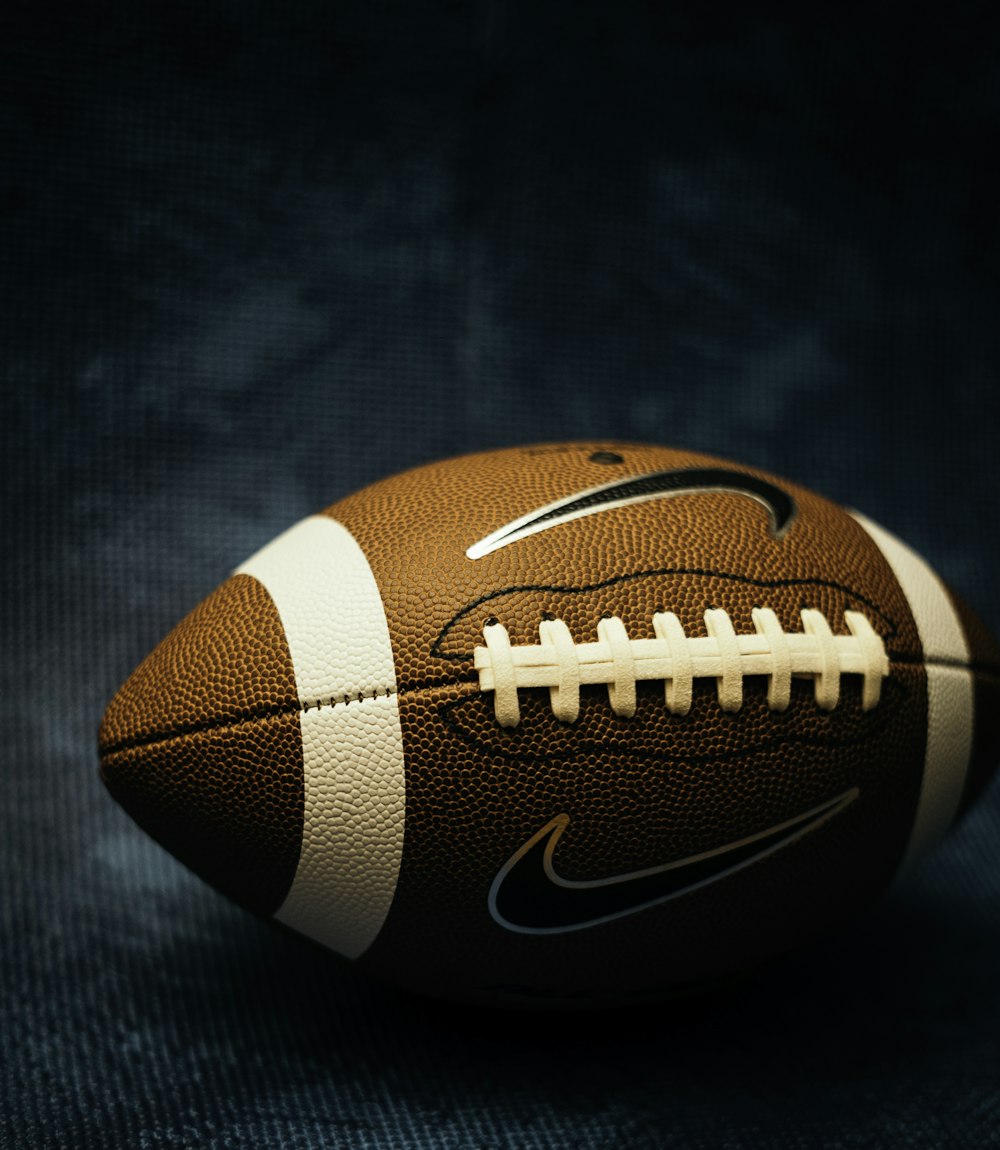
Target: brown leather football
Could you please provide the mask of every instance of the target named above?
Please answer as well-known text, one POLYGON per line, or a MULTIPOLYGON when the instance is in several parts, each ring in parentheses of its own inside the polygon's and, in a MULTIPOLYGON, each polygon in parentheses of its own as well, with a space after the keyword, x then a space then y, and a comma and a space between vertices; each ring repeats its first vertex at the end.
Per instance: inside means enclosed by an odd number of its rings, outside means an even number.
POLYGON ((999 755, 1000 649, 971 612, 912 550, 872 522, 765 472, 692 453, 636 444, 566 443, 496 451, 428 465, 377 483, 298 523, 247 561, 153 651, 111 701, 100 731, 101 773, 113 795, 145 829, 201 876, 250 909, 276 918, 381 975, 426 993, 495 1003, 602 1004, 682 994, 729 977, 826 931, 877 897, 895 875, 939 839, 986 782, 999 755))

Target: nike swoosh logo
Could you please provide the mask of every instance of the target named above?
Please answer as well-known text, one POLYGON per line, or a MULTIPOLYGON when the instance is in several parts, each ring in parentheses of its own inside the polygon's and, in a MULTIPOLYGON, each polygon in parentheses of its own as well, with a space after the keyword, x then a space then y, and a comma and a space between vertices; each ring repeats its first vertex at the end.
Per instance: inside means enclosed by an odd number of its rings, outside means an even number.
POLYGON ((746 496, 762 504, 768 510, 771 534, 776 538, 784 537, 798 512, 792 495, 775 485, 757 477, 729 468, 691 468, 658 472, 619 480, 583 491, 535 510, 502 527, 469 547, 466 552, 468 558, 474 560, 522 539, 562 523, 617 507, 680 495, 724 491, 746 496))
POLYGON ((552 819, 513 855, 497 874, 489 893, 489 912, 496 922, 510 931, 532 934, 556 934, 587 928, 635 913, 695 891, 750 866, 797 841, 841 813, 859 796, 859 788, 852 788, 834 798, 766 830, 711 850, 656 867, 601 879, 577 881, 564 879, 556 872, 553 861, 556 845, 571 821, 565 812, 552 819))

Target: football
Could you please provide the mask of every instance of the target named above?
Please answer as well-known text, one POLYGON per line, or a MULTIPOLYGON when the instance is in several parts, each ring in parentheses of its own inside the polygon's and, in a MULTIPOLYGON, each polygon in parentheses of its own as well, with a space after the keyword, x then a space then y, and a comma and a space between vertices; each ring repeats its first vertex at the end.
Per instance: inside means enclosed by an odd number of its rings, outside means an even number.
POLYGON ((514 1005, 606 1005, 685 995, 723 982, 826 932, 862 910, 946 832, 986 784, 1000 755, 1000 649, 976 617, 917 554, 873 521, 755 468, 665 447, 612 443, 563 443, 493 451, 427 465, 371 485, 295 525, 252 556, 182 621, 133 673, 108 706, 99 734, 100 772, 112 795, 144 829, 204 879, 253 912, 274 918, 400 986, 461 1000, 514 1005))

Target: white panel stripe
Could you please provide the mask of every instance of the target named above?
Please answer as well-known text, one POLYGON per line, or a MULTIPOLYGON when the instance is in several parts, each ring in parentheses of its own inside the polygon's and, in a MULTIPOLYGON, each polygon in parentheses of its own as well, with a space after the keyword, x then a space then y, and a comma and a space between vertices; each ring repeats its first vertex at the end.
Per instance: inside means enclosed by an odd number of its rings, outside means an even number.
POLYGON ((370 945, 382 927, 394 894, 402 855, 405 797, 404 757, 391 644, 380 593, 366 558, 347 528, 330 518, 318 516, 302 520, 248 560, 237 571, 257 578, 268 591, 278 611, 291 652, 302 710, 300 718, 305 776, 305 816, 301 854, 293 884, 276 918, 348 957, 357 957, 370 945))
POLYGON ((247 560, 236 572, 253 575, 266 587, 278 609, 293 658, 301 703, 313 707, 317 702, 395 690, 394 662, 381 598, 367 560, 350 532, 340 523, 322 515, 302 519, 247 560))
POLYGON ((883 552, 911 605, 922 645, 928 685, 928 729, 923 779, 916 820, 903 861, 904 868, 927 852, 942 837, 955 818, 964 787, 971 753, 973 718, 973 678, 968 666, 969 652, 961 623, 942 581, 919 555, 883 528, 858 513, 851 512, 883 552))

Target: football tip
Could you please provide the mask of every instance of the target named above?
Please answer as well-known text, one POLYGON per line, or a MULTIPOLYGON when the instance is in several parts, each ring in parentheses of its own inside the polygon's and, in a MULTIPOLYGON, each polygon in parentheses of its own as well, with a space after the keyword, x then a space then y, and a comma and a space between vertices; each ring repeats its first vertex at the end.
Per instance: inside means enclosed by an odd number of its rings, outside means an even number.
POLYGON ((303 789, 295 682, 279 618, 262 586, 246 575, 229 580, 187 616, 144 660, 110 701, 99 730, 100 775, 111 794, 137 823, 190 868, 237 901, 261 913, 271 913, 284 897, 297 863, 303 807, 303 789))

